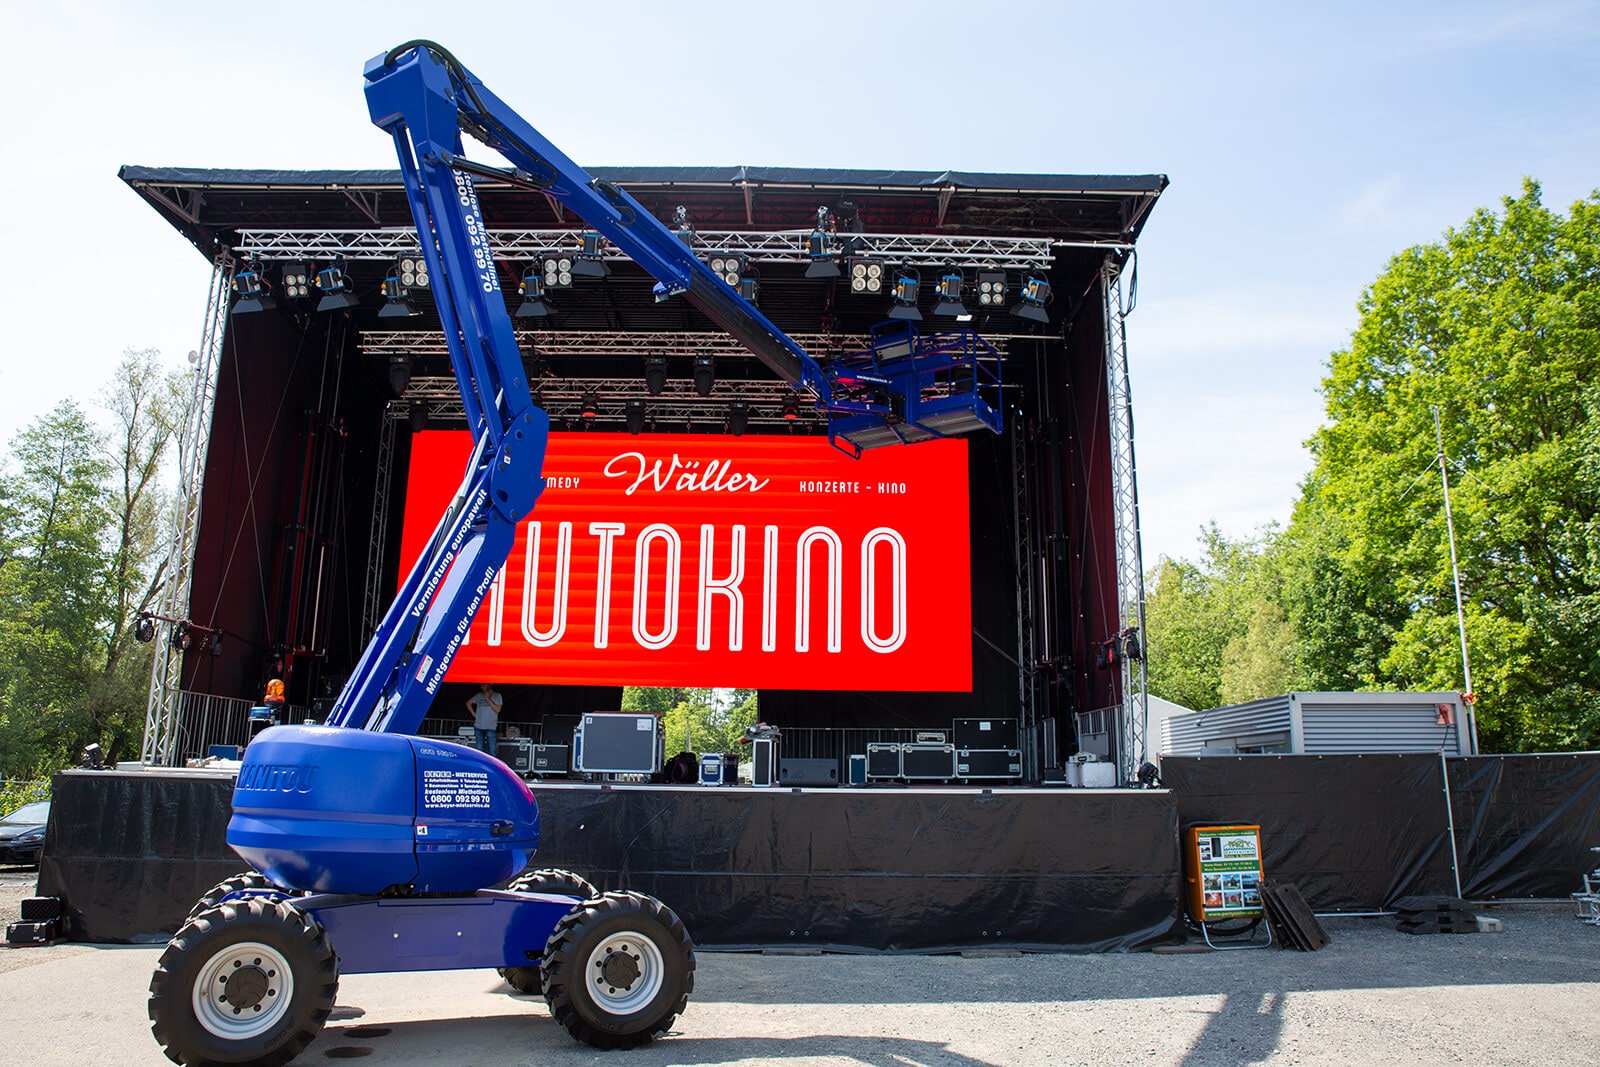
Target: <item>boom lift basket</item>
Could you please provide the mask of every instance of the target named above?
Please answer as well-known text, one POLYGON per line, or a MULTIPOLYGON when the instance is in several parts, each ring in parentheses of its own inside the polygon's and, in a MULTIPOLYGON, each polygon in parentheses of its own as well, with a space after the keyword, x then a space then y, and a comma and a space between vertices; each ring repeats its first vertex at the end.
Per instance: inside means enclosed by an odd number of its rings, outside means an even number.
POLYGON ((873 327, 868 351, 838 359, 827 370, 833 385, 829 431, 830 443, 855 458, 870 448, 919 442, 986 429, 998 433, 1002 428, 1000 358, 995 349, 972 330, 964 328, 923 338, 910 321, 888 321, 873 327))

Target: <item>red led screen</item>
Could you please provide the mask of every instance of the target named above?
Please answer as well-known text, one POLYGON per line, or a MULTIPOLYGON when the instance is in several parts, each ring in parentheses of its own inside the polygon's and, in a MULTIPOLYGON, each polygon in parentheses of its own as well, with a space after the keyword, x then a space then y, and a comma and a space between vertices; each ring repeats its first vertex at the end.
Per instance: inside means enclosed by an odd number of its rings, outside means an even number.
MULTIPOLYGON (((547 485, 448 673, 447 680, 522 683, 915 691, 971 691, 971 642, 966 442, 955 439, 870 451, 854 462, 817 438, 567 433, 551 433, 544 468, 547 485)), ((414 436, 402 540, 402 574, 410 569, 460 481, 471 443, 465 431, 427 431, 414 436)))

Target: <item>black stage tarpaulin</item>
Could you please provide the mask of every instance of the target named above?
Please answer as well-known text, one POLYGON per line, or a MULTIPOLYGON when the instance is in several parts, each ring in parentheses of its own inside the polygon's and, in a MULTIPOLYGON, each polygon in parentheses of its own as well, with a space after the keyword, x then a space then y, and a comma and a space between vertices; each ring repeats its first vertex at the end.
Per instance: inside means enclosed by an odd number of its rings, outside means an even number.
POLYGON ((932 951, 993 946, 1101 951, 1126 950, 1170 938, 1181 923, 1176 814, 1166 791, 1002 790, 820 790, 621 787, 606 789, 539 786, 544 842, 538 863, 577 870, 603 888, 632 887, 666 900, 682 915, 699 944, 724 948, 787 945, 850 951, 932 951))
POLYGON ((57 774, 52 785, 52 809, 40 869, 38 893, 65 898, 67 935, 75 940, 105 942, 161 942, 168 938, 200 895, 223 879, 247 868, 227 846, 224 833, 231 813, 232 775, 172 770, 159 773, 68 771, 57 774))
POLYGON ((1312 907, 1319 911, 1375 911, 1408 894, 1456 894, 1444 791, 1444 764, 1437 754, 1368 754, 1364 755, 1266 755, 1162 758, 1162 782, 1173 791, 1181 823, 1260 824, 1265 877, 1295 883, 1312 907))
MULTIPOLYGON (((630 888, 654 894, 679 910, 698 943, 708 946, 810 946, 872 951, 931 951, 943 948, 1022 946, 1089 951, 1122 950, 1167 938, 1180 920, 1175 811, 1165 791, 1141 792, 850 789, 822 790, 542 784, 534 787, 541 807, 543 845, 534 865, 569 867, 606 889, 630 888)), ((225 843, 232 777, 198 772, 66 772, 58 776, 39 892, 66 897, 73 939, 118 942, 161 940, 174 931, 202 892, 245 867, 225 843)))
POLYGON ((1459 757, 1449 759, 1450 786, 1462 880, 1462 895, 1470 899, 1563 898, 1580 887, 1580 875, 1600 865, 1590 847, 1600 845, 1600 753, 1459 757))

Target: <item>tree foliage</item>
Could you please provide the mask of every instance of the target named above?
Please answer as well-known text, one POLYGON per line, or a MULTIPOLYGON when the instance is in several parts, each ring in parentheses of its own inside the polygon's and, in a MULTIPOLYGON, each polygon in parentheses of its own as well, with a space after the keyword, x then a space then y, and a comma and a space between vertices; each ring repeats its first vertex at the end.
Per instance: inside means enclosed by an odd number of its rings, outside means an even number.
POLYGON ((1323 387, 1328 422, 1310 440, 1314 463, 1287 528, 1246 546, 1254 567, 1218 568, 1211 547, 1204 565, 1164 562, 1154 575, 1151 612, 1152 688, 1172 700, 1197 695, 1231 701, 1262 688, 1454 690, 1465 684, 1438 453, 1446 456, 1481 746, 1486 751, 1592 748, 1600 742, 1600 387, 1600 261, 1600 197, 1579 201, 1565 217, 1544 207, 1537 184, 1529 182, 1498 211, 1481 210, 1438 242, 1400 252, 1360 298, 1360 323, 1347 349, 1333 353, 1323 387), (1184 668, 1156 667, 1162 650, 1194 660, 1184 668))
POLYGON ((100 742, 110 758, 139 744, 150 662, 129 639, 132 620, 153 594, 159 521, 166 504, 159 489, 162 461, 183 415, 177 377, 161 369, 158 352, 129 350, 103 396, 112 429, 101 430, 74 400, 65 401, 15 436, 0 483, 0 775, 40 775, 69 761, 90 739, 100 742))
POLYGON ((757 721, 757 694, 755 690, 743 689, 626 687, 623 693, 622 710, 652 713, 662 717, 666 752, 668 756, 685 751, 700 753, 737 752, 745 729, 757 721))

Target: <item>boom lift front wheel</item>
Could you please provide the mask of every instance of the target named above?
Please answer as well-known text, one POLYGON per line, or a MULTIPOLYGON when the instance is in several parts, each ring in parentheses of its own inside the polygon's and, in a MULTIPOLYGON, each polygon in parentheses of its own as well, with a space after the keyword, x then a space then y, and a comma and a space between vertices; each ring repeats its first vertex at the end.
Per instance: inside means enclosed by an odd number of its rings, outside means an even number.
POLYGON ((543 961, 544 994, 553 1017, 580 1041, 598 1049, 630 1048, 647 1043, 670 1028, 693 990, 695 962, 692 942, 679 916, 658 900, 635 892, 609 892, 584 902, 563 917, 548 940, 543 961))
POLYGON ((153 1034, 170 1060, 182 1065, 221 1063, 276 1067, 294 1058, 318 1035, 333 1007, 338 985, 338 961, 320 924, 313 917, 282 901, 246 899, 217 906, 188 921, 168 944, 152 978, 148 1008, 153 1034))
MULTIPOLYGON (((524 872, 510 882, 506 888, 513 891, 572 896, 586 901, 600 894, 594 885, 575 873, 560 869, 546 868, 524 872)), ((528 966, 499 968, 498 972, 515 991, 525 994, 540 994, 544 992, 539 961, 542 957, 541 950, 528 953, 533 961, 528 966)))

